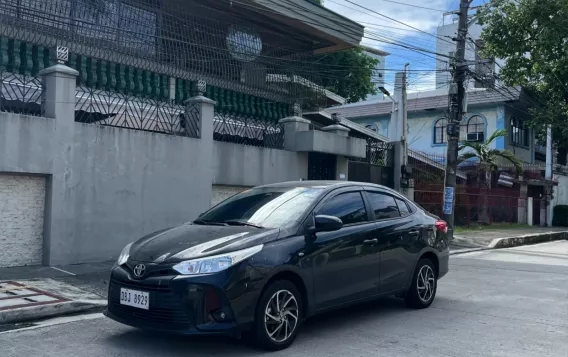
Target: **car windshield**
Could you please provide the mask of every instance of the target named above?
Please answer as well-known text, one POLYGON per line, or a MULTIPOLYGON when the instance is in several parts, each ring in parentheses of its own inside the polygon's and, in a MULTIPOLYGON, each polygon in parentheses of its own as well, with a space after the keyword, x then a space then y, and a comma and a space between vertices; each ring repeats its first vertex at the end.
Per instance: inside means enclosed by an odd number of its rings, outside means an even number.
POLYGON ((239 224, 248 225, 266 228, 279 228, 298 221, 309 205, 313 203, 323 190, 321 187, 305 187, 273 188, 269 187, 267 188, 259 188, 248 190, 232 197, 224 201, 199 217, 200 218, 194 222, 200 224, 239 224))

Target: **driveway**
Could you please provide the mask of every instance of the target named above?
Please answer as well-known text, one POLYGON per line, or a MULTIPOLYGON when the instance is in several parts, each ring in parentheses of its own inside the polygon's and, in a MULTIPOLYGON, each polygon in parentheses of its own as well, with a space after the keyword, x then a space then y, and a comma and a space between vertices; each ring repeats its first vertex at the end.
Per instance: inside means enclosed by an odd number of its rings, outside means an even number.
MULTIPOLYGON (((288 350, 272 353, 271 356, 417 356, 485 356, 558 356, 565 357, 568 350, 568 240, 530 246, 470 253, 452 256, 450 273, 440 281, 438 295, 431 308, 419 311, 406 309, 400 300, 391 298, 319 316, 308 321, 295 344, 288 350)), ((145 332, 121 325, 96 314, 48 321, 42 326, 0 333, 1 356, 58 356, 109 356, 258 356, 269 354, 248 347, 234 340, 223 338, 190 338, 145 332)))

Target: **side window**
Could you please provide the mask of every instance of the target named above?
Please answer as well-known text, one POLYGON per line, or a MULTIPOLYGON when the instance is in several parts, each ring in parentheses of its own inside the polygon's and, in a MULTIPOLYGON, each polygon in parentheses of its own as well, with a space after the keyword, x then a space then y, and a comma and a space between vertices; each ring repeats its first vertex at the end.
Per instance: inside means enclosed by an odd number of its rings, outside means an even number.
POLYGON ((375 219, 383 219, 400 217, 399 208, 398 210, 397 204, 392 196, 376 192, 368 192, 369 199, 371 207, 375 214, 375 219))
POLYGON ((408 216, 411 213, 408 206, 406 202, 397 198, 395 199, 398 206, 399 211, 401 216, 404 217, 408 216))
POLYGON ((362 197, 360 192, 350 192, 337 195, 325 203, 320 209, 317 214, 334 216, 340 218, 343 222, 344 225, 358 223, 367 221, 367 214, 362 197))

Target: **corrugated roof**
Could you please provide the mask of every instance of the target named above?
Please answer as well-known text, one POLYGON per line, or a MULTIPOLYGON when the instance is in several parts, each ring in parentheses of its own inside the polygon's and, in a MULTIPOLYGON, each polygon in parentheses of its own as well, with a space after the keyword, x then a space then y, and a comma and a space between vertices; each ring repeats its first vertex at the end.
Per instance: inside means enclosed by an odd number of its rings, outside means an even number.
MULTIPOLYGON (((393 103, 389 98, 385 100, 376 100, 366 101, 328 108, 327 111, 338 114, 346 118, 364 117, 391 114, 393 103)), ((437 90, 432 92, 412 93, 408 95, 408 99, 407 108, 408 112, 415 112, 421 110, 447 108, 448 104, 448 94, 441 94, 437 90)), ((476 90, 468 91, 468 106, 472 106, 507 101, 512 101, 519 100, 520 92, 519 88, 507 92, 503 91, 498 92, 494 90, 476 90)))

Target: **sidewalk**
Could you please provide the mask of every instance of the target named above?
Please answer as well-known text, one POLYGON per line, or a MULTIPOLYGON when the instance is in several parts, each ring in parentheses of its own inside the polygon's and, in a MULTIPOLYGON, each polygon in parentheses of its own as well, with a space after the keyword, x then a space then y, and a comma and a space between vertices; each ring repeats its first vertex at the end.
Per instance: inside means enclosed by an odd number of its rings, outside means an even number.
POLYGON ((86 264, 57 267, 34 266, 9 268, 0 268, 0 325, 18 323, 60 315, 100 311, 106 306, 106 299, 108 287, 108 280, 113 262, 86 264))
POLYGON ((474 250, 503 248, 516 246, 533 244, 556 240, 568 239, 568 228, 564 227, 528 227, 526 228, 498 229, 475 230, 463 232, 455 233, 454 238, 450 245, 451 250, 453 254, 474 250))

